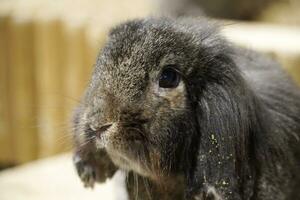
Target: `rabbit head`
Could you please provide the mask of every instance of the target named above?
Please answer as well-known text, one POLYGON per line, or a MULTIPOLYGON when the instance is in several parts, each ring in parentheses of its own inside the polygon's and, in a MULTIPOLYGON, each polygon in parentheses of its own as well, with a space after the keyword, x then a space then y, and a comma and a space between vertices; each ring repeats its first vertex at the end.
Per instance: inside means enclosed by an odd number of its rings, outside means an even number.
MULTIPOLYGON (((163 180, 161 178, 179 176, 184 178, 185 199, 204 199, 210 194, 216 199, 247 199, 256 194, 255 190, 268 191, 264 187, 270 183, 271 187, 284 190, 280 181, 289 174, 289 170, 283 170, 276 183, 272 185, 275 179, 276 169, 286 165, 284 157, 290 157, 286 137, 282 132, 280 123, 271 122, 275 112, 268 111, 268 101, 273 109, 272 100, 266 98, 264 84, 253 84, 244 73, 250 64, 254 70, 262 69, 262 65, 271 70, 279 66, 253 52, 248 55, 244 50, 233 47, 220 36, 214 25, 206 20, 190 19, 149 18, 126 22, 112 29, 107 42, 98 57, 90 83, 80 105, 74 114, 75 143, 84 159, 79 159, 79 174, 83 174, 81 178, 89 185, 94 174, 92 172, 96 171, 96 179, 102 181, 112 176, 117 168, 132 171, 151 180, 163 180), (256 177, 263 173, 266 178, 260 183, 256 177), (85 163, 92 163, 98 170, 91 170, 85 163)), ((291 126, 285 130, 297 130, 296 115, 291 117, 291 126)), ((280 122, 280 115, 275 115, 276 120, 280 122)))
MULTIPOLYGON (((108 41, 99 55, 91 80, 76 116, 76 126, 81 128, 76 132, 85 132, 78 141, 83 144, 87 137, 93 140, 94 148, 105 150, 114 164, 118 167, 127 170, 132 170, 144 176, 155 178, 177 174, 184 174, 188 170, 195 168, 200 146, 206 151, 202 154, 204 160, 208 159, 208 152, 215 154, 226 151, 226 156, 235 156, 235 145, 243 145, 243 142, 236 144, 234 137, 238 129, 231 127, 231 121, 238 121, 243 119, 232 118, 230 114, 234 112, 238 113, 241 105, 231 100, 239 95, 245 95, 242 78, 237 68, 230 57, 230 49, 223 39, 217 36, 215 26, 203 21, 184 20, 176 21, 169 19, 152 19, 138 20, 125 23, 116 27, 110 32, 108 41), (217 141, 222 141, 230 144, 225 146, 218 146, 217 141)), ((213 156, 214 163, 220 162, 213 156)), ((234 165, 233 158, 230 162, 234 165)))

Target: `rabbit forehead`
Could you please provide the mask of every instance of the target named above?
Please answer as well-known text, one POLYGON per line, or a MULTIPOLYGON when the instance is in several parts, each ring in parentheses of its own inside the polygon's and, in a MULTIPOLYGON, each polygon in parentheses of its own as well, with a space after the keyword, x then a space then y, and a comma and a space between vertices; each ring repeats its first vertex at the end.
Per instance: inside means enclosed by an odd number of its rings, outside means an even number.
POLYGON ((147 72, 144 68, 139 65, 133 64, 130 59, 125 59, 117 65, 112 64, 112 69, 108 69, 104 67, 101 71, 100 75, 101 87, 109 91, 115 96, 130 98, 140 97, 145 89, 147 85, 147 72))
MULTIPOLYGON (((204 57, 208 57, 203 51, 211 53, 210 58, 218 54, 223 50, 225 46, 216 34, 216 27, 212 24, 198 20, 188 20, 186 21, 170 19, 156 19, 150 18, 143 20, 135 20, 119 25, 110 32, 109 39, 104 48, 101 55, 98 59, 98 68, 102 68, 102 65, 109 70, 113 72, 122 70, 131 73, 139 73, 139 71, 147 71, 145 72, 161 70, 162 65, 160 65, 162 59, 174 55, 170 64, 178 64, 183 71, 189 70, 190 66, 197 64, 204 57)), ((102 70, 106 69, 98 69, 102 70)))
POLYGON ((100 85, 116 95, 122 97, 126 96, 126 98, 141 96, 149 83, 149 79, 156 79, 162 67, 161 63, 166 61, 169 58, 175 57, 173 52, 175 51, 173 43, 173 40, 166 36, 156 37, 157 34, 142 34, 138 32, 127 32, 123 34, 118 34, 109 40, 102 52, 99 56, 94 75, 94 77, 100 85), (127 37, 126 34, 130 34, 127 37))
POLYGON ((205 24, 191 22, 190 24, 182 23, 178 23, 174 20, 168 19, 148 19, 132 21, 119 25, 110 32, 109 39, 98 58, 94 75, 96 82, 100 82, 102 86, 115 95, 129 100, 137 97, 141 97, 148 85, 150 80, 154 80, 157 76, 163 67, 161 63, 167 64, 171 60, 176 62, 168 64, 180 64, 179 65, 183 73, 187 73, 191 65, 197 65, 199 58, 200 46, 217 46, 214 41, 214 33, 215 29, 205 24))

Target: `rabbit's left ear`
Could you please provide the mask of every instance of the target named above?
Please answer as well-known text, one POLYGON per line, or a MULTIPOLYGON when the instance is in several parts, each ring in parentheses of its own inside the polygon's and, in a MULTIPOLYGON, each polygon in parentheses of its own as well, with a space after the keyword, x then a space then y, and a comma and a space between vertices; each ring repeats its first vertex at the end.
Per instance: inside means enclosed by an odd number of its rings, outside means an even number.
POLYGON ((255 119, 257 114, 255 98, 243 79, 239 74, 234 74, 237 76, 218 83, 209 83, 197 98, 197 102, 194 105, 196 122, 198 127, 197 143, 197 156, 195 160, 196 165, 189 173, 188 183, 193 199, 197 193, 206 194, 213 192, 215 195, 219 195, 226 199, 242 199, 241 194, 244 196, 251 196, 252 191, 247 190, 254 182, 255 170, 250 167, 250 162, 253 161, 251 145, 253 133, 249 129, 256 125, 250 121, 255 119))

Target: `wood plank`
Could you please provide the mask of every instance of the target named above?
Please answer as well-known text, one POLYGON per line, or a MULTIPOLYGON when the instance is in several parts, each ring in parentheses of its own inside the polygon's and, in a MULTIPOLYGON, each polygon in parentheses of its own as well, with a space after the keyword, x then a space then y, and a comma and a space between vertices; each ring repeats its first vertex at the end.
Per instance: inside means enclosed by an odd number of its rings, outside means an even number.
POLYGON ((47 20, 35 21, 35 61, 37 66, 36 69, 36 79, 38 102, 38 117, 39 133, 38 138, 39 150, 38 156, 41 157, 52 155, 61 151, 60 147, 63 140, 62 133, 63 135, 65 126, 64 121, 64 105, 63 101, 64 95, 64 88, 63 79, 65 50, 64 49, 64 36, 62 30, 62 24, 57 19, 51 19, 47 20))
POLYGON ((8 78, 9 76, 8 72, 9 68, 9 59, 8 61, 9 56, 8 52, 9 44, 9 31, 8 33, 9 28, 10 18, 7 16, 0 16, 0 95, 0 151, 0 164, 7 164, 13 162, 13 158, 11 154, 12 150, 11 130, 10 121, 10 114, 9 105, 10 107, 9 98, 9 82, 8 78))
POLYGON ((37 139, 36 114, 36 99, 35 76, 36 78, 34 61, 33 38, 33 23, 31 22, 13 19, 9 33, 10 37, 9 62, 10 62, 9 75, 9 81, 11 112, 11 122, 13 146, 12 152, 15 162, 20 163, 35 159, 37 158, 37 152, 38 148, 37 139))
POLYGON ((67 115, 67 119, 71 119, 71 115, 74 108, 79 103, 85 89, 89 81, 92 69, 91 59, 89 53, 90 48, 87 43, 85 32, 85 27, 81 26, 72 27, 68 26, 65 29, 65 35, 67 35, 66 42, 66 50, 67 56, 66 54, 65 77, 65 100, 67 115))

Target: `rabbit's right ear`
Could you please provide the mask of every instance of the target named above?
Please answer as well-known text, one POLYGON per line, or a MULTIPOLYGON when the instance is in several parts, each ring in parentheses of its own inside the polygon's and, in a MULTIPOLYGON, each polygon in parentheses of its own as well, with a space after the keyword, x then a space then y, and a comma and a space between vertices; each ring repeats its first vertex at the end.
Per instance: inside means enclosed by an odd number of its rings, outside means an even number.
POLYGON ((251 90, 247 85, 238 71, 234 71, 234 65, 231 73, 221 74, 221 78, 208 81, 206 85, 202 90, 197 92, 193 91, 188 92, 194 94, 199 94, 199 96, 190 97, 194 102, 193 104, 198 133, 194 140, 197 141, 197 150, 193 168, 188 173, 189 188, 193 191, 194 196, 201 194, 207 195, 211 190, 215 196, 221 195, 226 199, 242 199, 239 193, 242 189, 245 196, 251 196, 252 192, 248 189, 239 187, 242 185, 248 188, 253 188, 256 170, 251 168, 251 163, 255 158, 250 155, 254 155, 251 148, 252 144, 252 131, 257 125, 257 111, 259 107, 251 90))

